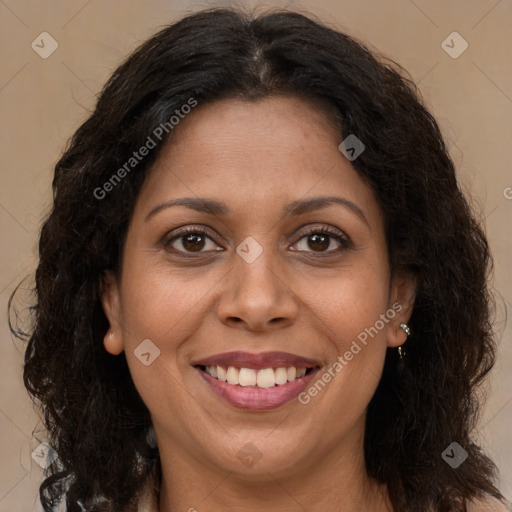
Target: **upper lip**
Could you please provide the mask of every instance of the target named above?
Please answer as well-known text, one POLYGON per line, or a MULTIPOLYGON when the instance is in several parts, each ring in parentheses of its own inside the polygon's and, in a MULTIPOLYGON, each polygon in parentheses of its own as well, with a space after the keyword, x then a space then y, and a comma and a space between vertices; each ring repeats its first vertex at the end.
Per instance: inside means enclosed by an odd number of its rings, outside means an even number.
POLYGON ((231 352, 221 353, 210 356, 192 363, 193 366, 220 366, 227 367, 232 366, 240 368, 260 369, 284 367, 309 368, 319 366, 319 362, 312 359, 305 358, 294 354, 284 352, 276 351, 256 353, 251 353, 243 351, 233 351, 231 352))

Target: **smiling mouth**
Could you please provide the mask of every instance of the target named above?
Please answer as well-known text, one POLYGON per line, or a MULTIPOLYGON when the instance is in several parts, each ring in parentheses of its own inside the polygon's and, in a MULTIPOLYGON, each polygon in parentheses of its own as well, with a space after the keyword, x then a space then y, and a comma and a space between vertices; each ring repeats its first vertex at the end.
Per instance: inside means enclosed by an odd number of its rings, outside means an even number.
POLYGON ((284 385, 290 382, 298 381, 320 367, 299 368, 292 366, 286 367, 255 369, 242 367, 240 368, 232 366, 211 366, 197 365, 196 367, 214 379, 224 382, 238 388, 242 387, 266 389, 284 385))

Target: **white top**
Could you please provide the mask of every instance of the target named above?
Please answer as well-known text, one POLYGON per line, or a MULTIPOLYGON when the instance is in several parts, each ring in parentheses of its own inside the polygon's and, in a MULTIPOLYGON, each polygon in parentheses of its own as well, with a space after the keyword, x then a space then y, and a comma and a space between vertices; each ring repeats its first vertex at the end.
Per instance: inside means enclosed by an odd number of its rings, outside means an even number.
POLYGON ((158 509, 158 503, 148 494, 146 494, 141 500, 138 505, 138 512, 159 512, 158 509))

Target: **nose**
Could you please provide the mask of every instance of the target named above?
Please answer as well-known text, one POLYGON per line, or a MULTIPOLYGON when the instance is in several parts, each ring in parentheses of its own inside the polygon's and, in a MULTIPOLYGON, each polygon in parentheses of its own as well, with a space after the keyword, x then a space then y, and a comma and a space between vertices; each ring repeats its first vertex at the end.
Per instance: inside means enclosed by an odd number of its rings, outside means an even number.
POLYGON ((219 301, 218 314, 220 321, 229 326, 252 331, 263 331, 271 329, 279 329, 291 325, 296 321, 299 309, 299 302, 290 286, 288 275, 282 268, 281 262, 277 262, 277 256, 272 254, 270 250, 265 250, 255 261, 248 263, 237 255, 232 269, 228 274, 224 283, 224 288, 219 301))

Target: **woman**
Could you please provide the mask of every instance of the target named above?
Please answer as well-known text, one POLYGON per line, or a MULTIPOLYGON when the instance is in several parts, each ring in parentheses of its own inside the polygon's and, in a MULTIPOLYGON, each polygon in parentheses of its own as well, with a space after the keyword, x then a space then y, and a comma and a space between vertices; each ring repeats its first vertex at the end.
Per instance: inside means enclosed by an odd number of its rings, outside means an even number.
POLYGON ((470 438, 478 410, 474 391, 493 365, 495 356, 487 278, 490 261, 487 242, 457 184, 454 168, 434 119, 422 104, 413 85, 392 62, 378 59, 357 41, 296 12, 272 12, 257 17, 227 8, 197 12, 162 30, 139 48, 109 79, 90 118, 79 128, 55 169, 53 209, 41 229, 34 329, 29 338, 24 369, 25 385, 44 410, 51 443, 58 456, 39 492, 46 512, 65 499, 68 511, 258 511, 422 511, 508 510, 509 505, 495 486, 496 467, 470 438))

